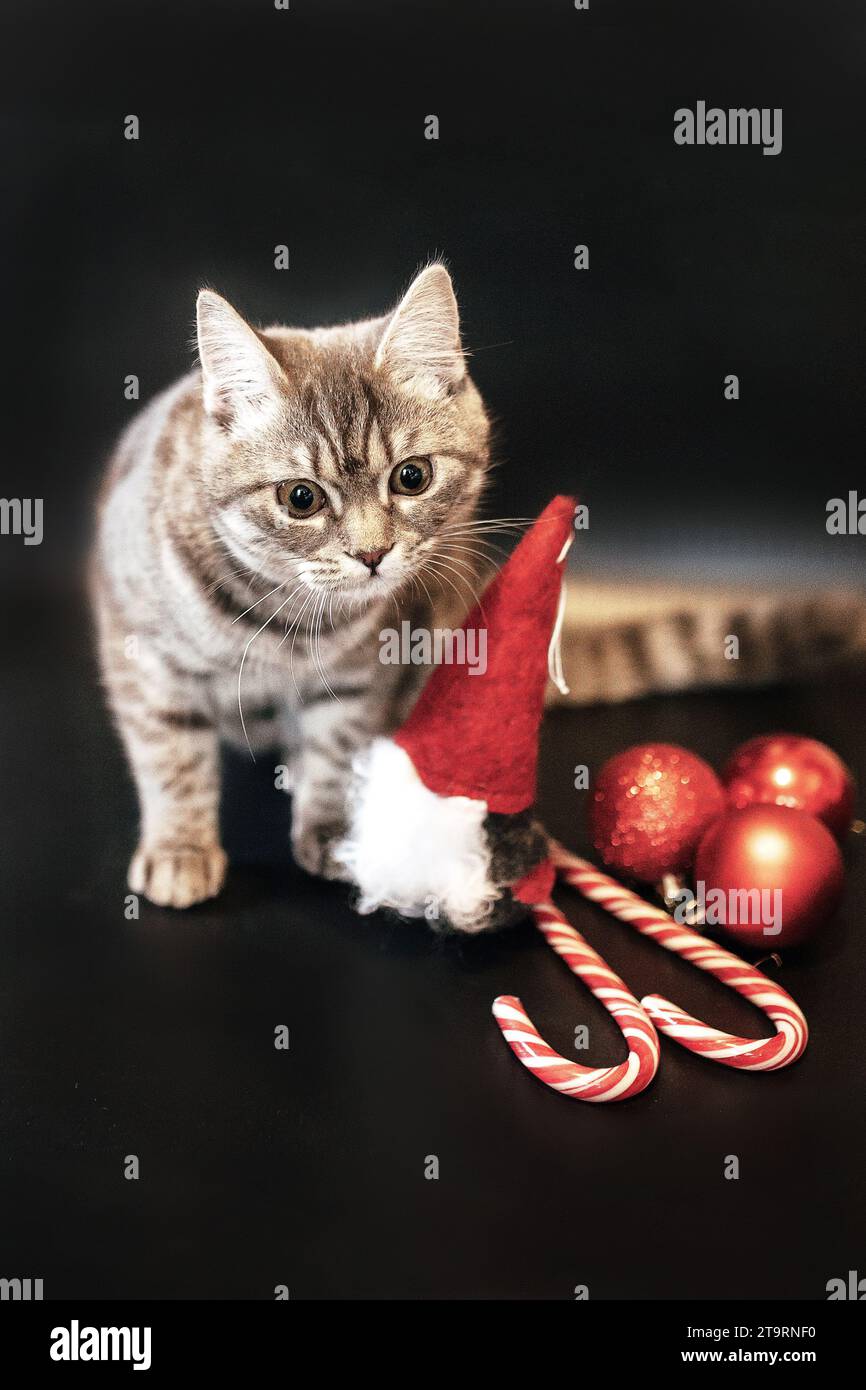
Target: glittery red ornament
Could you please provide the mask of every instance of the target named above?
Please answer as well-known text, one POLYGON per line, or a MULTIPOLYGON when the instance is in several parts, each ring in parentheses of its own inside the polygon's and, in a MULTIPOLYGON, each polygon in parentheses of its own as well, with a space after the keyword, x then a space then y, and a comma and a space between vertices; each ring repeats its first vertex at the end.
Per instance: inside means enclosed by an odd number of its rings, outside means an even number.
POLYGON ((799 945, 834 911, 842 892, 844 867, 838 845, 824 824, 804 811, 762 803, 724 814, 711 825, 699 844, 693 869, 698 900, 704 905, 708 930, 717 924, 744 945, 770 947, 799 945))
POLYGON ((655 883, 666 873, 679 873, 690 865, 698 841, 709 823, 724 810, 724 795, 719 779, 708 764, 684 748, 667 743, 636 745, 606 761, 598 775, 589 809, 589 826, 594 847, 608 866, 633 877, 655 883))
POLYGON ((850 828, 855 798, 855 783, 852 773, 830 748, 815 740, 795 735, 777 733, 755 737, 735 750, 723 773, 729 807, 739 809, 752 804, 769 803, 804 810, 822 820, 838 838, 842 838, 850 828))

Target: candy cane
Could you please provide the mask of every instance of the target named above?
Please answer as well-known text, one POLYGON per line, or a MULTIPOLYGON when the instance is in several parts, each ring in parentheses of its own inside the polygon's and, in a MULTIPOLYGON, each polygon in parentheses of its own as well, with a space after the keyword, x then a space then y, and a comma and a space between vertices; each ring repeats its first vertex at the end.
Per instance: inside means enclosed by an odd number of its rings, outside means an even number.
POLYGON ((784 989, 722 947, 686 927, 675 923, 668 913, 649 904, 588 863, 551 841, 550 854, 562 879, 584 895, 659 944, 711 974, 758 1007, 775 1024, 776 1032, 772 1037, 758 1040, 733 1036, 706 1025, 657 994, 643 997, 641 1004, 660 1031, 693 1052, 729 1066, 752 1071, 772 1071, 788 1066, 801 1056, 808 1042, 808 1027, 802 1011, 784 989))
POLYGON ((655 1075, 659 1060, 659 1040, 654 1028, 643 1009, 621 980, 549 901, 533 908, 535 923, 555 952, 560 955, 614 1018, 629 1046, 628 1058, 614 1067, 588 1068, 561 1056, 542 1039, 526 1013, 520 1000, 513 996, 500 996, 493 1002, 493 1014, 509 1046, 524 1066, 547 1085, 567 1096, 590 1102, 606 1102, 626 1099, 645 1089, 655 1075))

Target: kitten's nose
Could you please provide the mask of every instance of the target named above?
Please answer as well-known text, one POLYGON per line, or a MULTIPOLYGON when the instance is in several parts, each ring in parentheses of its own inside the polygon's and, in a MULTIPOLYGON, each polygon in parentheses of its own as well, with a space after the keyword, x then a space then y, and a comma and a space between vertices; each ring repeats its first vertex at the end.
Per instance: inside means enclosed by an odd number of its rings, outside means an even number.
POLYGON ((382 560, 392 547, 388 547, 380 549, 354 552, 352 558, 354 558, 364 565, 374 574, 382 560))

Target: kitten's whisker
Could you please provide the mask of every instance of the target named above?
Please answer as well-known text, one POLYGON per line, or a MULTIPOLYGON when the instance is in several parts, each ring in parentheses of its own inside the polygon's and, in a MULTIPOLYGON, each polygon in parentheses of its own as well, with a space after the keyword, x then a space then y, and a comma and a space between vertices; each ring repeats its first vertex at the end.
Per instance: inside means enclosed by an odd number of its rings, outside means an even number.
POLYGON ((468 541, 477 539, 479 545, 458 545, 448 537, 441 543, 451 550, 466 550, 467 555, 475 555, 486 564, 493 564, 491 558, 479 547, 486 544, 490 550, 494 550, 503 556, 509 555, 504 545, 496 545, 496 541, 482 541, 477 537, 466 537, 460 536, 461 541, 468 541))
POLYGON ((447 545, 441 546, 439 550, 434 551, 434 557, 441 559, 447 557, 454 564, 460 566, 468 571, 474 578, 479 578, 477 567, 469 562, 451 553, 452 548, 447 545))
POLYGON ((310 591, 310 593, 302 606, 300 611, 292 624, 294 630, 290 652, 290 671, 297 696, 301 704, 303 704, 303 699, 294 672, 294 651, 297 638, 300 627, 300 623, 307 609, 315 598, 315 591, 310 591))
POLYGON ((321 616, 324 606, 326 595, 325 591, 322 591, 320 600, 314 606, 308 626, 308 644, 315 669, 328 693, 334 698, 334 692, 329 683, 325 674, 321 659, 319 640, 321 616))
MULTIPOLYGON (((429 558, 447 567, 452 573, 461 578, 471 589, 472 586, 463 571, 467 571, 476 580, 480 578, 476 568, 467 561, 449 553, 444 546, 434 550, 429 558), (459 570, 454 566, 460 566, 459 570)), ((473 587, 472 592, 477 603, 478 596, 473 587)))
POLYGON ((471 550, 467 552, 473 557, 470 562, 452 553, 452 548, 446 544, 441 547, 439 553, 450 559, 455 563, 466 568, 469 574, 485 589, 502 567, 504 560, 471 550))
POLYGON ((445 570, 454 575, 458 582, 462 582, 469 591, 475 605, 481 608, 481 600, 475 588, 470 583, 462 572, 453 568, 453 566, 440 555, 436 555, 433 559, 433 563, 443 566, 445 570))
MULTIPOLYGON (((278 646, 278 650, 285 642, 287 638, 292 615, 290 611, 286 618, 284 629, 284 636, 281 640, 278 646)), ((289 601, 295 597, 298 593, 302 591, 307 587, 304 581, 300 581, 289 596, 289 601)))
POLYGON ((504 554, 509 554, 505 547, 494 541, 489 540, 482 534, 471 532, 456 531, 439 538, 444 542, 451 544, 462 543, 478 547, 486 547, 504 554))
POLYGON ((238 699, 238 704, 241 726, 248 749, 255 763, 255 757, 248 736, 242 705, 242 678, 245 662, 249 651, 253 643, 290 600, 291 597, 283 601, 260 628, 254 633, 245 646, 238 671, 237 691, 238 699))
POLYGON ((327 687, 327 682, 322 669, 319 644, 320 621, 325 599, 324 591, 315 606, 311 617, 310 630, 311 654, 314 666, 323 684, 327 687))
POLYGON ((457 564, 463 564, 479 583, 486 587, 500 570, 506 557, 499 558, 490 555, 472 546, 452 545, 447 542, 443 542, 438 553, 442 553, 457 564), (473 558, 468 561, 453 553, 456 549, 473 558))
MULTIPOLYGON (((262 567, 246 566, 242 568, 251 575, 246 586, 249 591, 255 578, 262 578, 262 567)), ((235 561, 239 558, 220 536, 216 536, 217 542, 229 560, 235 561)), ((280 559, 284 558, 281 553, 271 548, 267 548, 264 559, 280 559)))
POLYGON ((497 526, 474 526, 456 527, 450 530, 443 530, 439 535, 445 538, 452 537, 479 538, 490 535, 501 535, 506 533, 521 534, 525 531, 526 527, 495 525, 497 526))
POLYGON ((204 592, 209 595, 229 582, 232 578, 236 578, 245 573, 255 574, 248 566, 242 566, 239 568, 231 571, 205 588, 204 592))
POLYGON ((232 620, 233 624, 237 623, 257 606, 271 596, 284 588, 289 581, 288 579, 277 585, 239 614, 232 620))
POLYGON ((438 560, 440 564, 444 564, 448 566, 458 579, 462 579, 463 582, 473 595, 474 601, 480 608, 481 599, 474 585, 463 572, 464 568, 474 580, 479 578, 476 567, 470 565, 465 561, 455 556, 447 556, 437 552, 434 558, 438 560), (461 570, 453 569, 454 565, 462 566, 461 570))
POLYGON ((343 703, 336 694, 327 677, 321 652, 321 629, 326 601, 328 597, 327 591, 323 589, 320 603, 317 610, 316 619, 316 627, 314 643, 315 661, 321 679, 329 695, 339 703, 343 703))
POLYGON ((447 574, 437 568, 434 561, 427 559, 425 567, 428 572, 435 576, 441 581, 446 582, 456 595, 461 606, 461 608, 465 606, 465 600, 464 596, 447 574))
POLYGON ((424 590, 431 613, 435 611, 435 604, 431 594, 423 578, 423 565, 416 573, 417 578, 424 590))
POLYGON ((477 517, 458 522, 450 527, 442 527, 443 532, 463 526, 476 529, 485 528, 524 527, 533 523, 536 518, 514 516, 516 517, 477 517))

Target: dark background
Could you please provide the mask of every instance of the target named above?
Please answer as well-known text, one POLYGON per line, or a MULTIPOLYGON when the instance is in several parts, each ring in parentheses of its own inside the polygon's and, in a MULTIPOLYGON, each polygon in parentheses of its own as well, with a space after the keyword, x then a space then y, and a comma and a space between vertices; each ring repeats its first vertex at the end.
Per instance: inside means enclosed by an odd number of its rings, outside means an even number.
POLYGON ((603 0, 578 13, 569 0, 392 0, 296 0, 282 13, 267 0, 148 0, 133 6, 92 0, 74 6, 5 0, 0 89, 4 175, 4 496, 46 495, 46 541, 40 552, 3 544, 2 558, 31 572, 57 563, 88 508, 89 486, 133 405, 123 399, 123 376, 138 373, 144 399, 190 366, 195 291, 206 282, 224 293, 255 321, 311 325, 383 312, 430 255, 444 254, 454 274, 473 371, 500 424, 501 473, 490 506, 495 514, 532 515, 557 486, 577 488, 595 511, 582 562, 689 572, 853 573, 863 558, 856 540, 825 536, 825 504, 862 478, 864 318, 863 7, 852 3, 631 3, 603 0), (701 98, 711 104, 784 108, 782 154, 766 158, 758 147, 676 147, 672 112, 701 98), (741 400, 723 400, 723 377, 740 375, 741 400), (589 244, 590 272, 573 270, 575 244, 589 244), (290 246, 291 270, 272 268, 276 243, 290 246), (128 112, 142 121, 138 143, 122 138, 128 112), (440 116, 440 141, 423 139, 426 114, 440 116))
MULTIPOLYGON (((781 978, 811 1018, 813 1046, 790 1074, 745 1078, 664 1045, 664 1066, 650 1093, 620 1108, 574 1106, 544 1091, 509 1056, 488 1013, 497 992, 520 992, 545 1035, 567 1052, 577 1023, 592 1022, 591 1061, 611 1061, 618 1036, 529 928, 478 942, 438 942, 420 928, 352 916, 343 889, 316 884, 292 868, 285 851, 286 806, 266 769, 231 763, 226 830, 235 869, 220 903, 180 917, 143 905, 139 923, 123 919, 124 873, 134 834, 134 801, 98 695, 78 578, 93 488, 112 440, 134 407, 123 400, 123 376, 138 373, 145 398, 188 367, 195 290, 211 283, 253 319, 308 325, 382 312, 430 255, 444 254, 454 274, 473 371, 499 421, 500 458, 490 513, 533 514, 559 486, 577 489, 592 511, 576 562, 610 573, 777 579, 860 578, 864 540, 825 535, 825 503, 863 480, 863 9, 854 3, 590 3, 365 3, 295 0, 285 14, 265 0, 63 5, 4 0, 0 76, 3 183, 3 495, 45 497, 44 545, 0 537, 4 674, 0 820, 3 1048, 0 1276, 44 1277, 47 1296, 266 1297, 282 1282, 298 1297, 569 1296, 579 1282, 595 1297, 823 1297, 826 1280, 864 1265, 862 1107, 859 1094, 863 857, 852 851, 848 907, 812 949, 788 957, 781 978), (675 147, 672 112, 702 99, 723 106, 783 107, 783 150, 675 147), (722 399, 725 373, 740 375, 741 401, 722 399), (140 1182, 123 1181, 125 1154, 140 1155, 140 1182), (273 1028, 291 1027, 291 1052, 273 1051, 273 1028), (273 270, 273 246, 290 245, 291 270, 273 270), (741 1182, 721 1178, 729 1153, 741 1155, 741 1182), (590 272, 572 269, 577 242, 590 245, 590 272), (440 1156, 441 1181, 423 1180, 424 1155, 440 1156), (126 113, 141 118, 139 142, 123 140, 126 113), (440 141, 422 138, 428 113, 440 116, 440 141)), ((757 694, 706 694, 552 717, 545 733, 541 813, 556 833, 581 848, 584 829, 570 771, 642 738, 687 742, 718 766, 738 740, 778 725, 827 739, 864 774, 863 684, 757 694)), ((570 916, 639 992, 654 988, 733 1031, 758 1031, 750 1009, 574 900, 570 916)))

